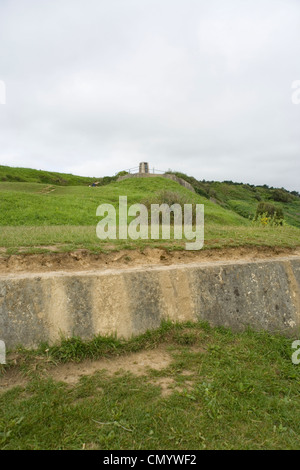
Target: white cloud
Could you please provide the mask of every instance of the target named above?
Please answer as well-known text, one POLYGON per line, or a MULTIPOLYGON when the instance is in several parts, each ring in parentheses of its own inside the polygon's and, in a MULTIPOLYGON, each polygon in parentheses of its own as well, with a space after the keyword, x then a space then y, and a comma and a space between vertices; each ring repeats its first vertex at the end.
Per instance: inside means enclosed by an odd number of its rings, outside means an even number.
POLYGON ((291 83, 300 79, 300 70, 297 59, 300 52, 300 4, 295 0, 254 0, 250 2, 239 0, 163 0, 113 0, 109 1, 55 0, 41 2, 37 0, 0 2, 0 42, 1 56, 0 79, 7 84, 7 104, 0 107, 0 156, 2 163, 99 176, 137 165, 141 161, 149 161, 151 167, 177 169, 203 179, 229 179, 254 183, 265 183, 299 190, 300 105, 293 105, 291 83))

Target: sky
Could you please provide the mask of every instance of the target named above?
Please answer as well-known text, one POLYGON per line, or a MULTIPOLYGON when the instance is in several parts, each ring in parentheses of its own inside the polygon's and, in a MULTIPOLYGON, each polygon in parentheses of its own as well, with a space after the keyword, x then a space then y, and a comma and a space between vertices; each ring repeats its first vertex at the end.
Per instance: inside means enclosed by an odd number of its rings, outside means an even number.
POLYGON ((142 161, 148 161, 151 169, 180 171, 199 179, 262 184, 300 191, 300 183, 300 0, 162 0, 0 0, 0 84, 5 91, 5 104, 0 104, 0 164, 100 177, 137 166, 142 161))

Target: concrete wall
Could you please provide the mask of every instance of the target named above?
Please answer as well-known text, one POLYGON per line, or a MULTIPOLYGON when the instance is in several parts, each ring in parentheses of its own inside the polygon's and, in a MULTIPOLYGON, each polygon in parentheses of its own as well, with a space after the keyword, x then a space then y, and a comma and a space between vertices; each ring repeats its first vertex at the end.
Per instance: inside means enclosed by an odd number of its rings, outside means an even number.
POLYGON ((91 338, 98 333, 103 335, 116 332, 118 336, 127 338, 153 328, 158 328, 163 318, 181 322, 200 319, 209 321, 213 325, 222 325, 240 331, 248 325, 256 329, 263 329, 297 337, 300 324, 300 258, 283 258, 278 260, 254 262, 221 262, 114 270, 73 273, 58 272, 45 274, 9 275, 0 277, 0 339, 5 341, 7 347, 12 348, 20 344, 28 348, 36 347, 41 341, 56 342, 62 333, 67 336, 77 335, 85 339, 91 338))

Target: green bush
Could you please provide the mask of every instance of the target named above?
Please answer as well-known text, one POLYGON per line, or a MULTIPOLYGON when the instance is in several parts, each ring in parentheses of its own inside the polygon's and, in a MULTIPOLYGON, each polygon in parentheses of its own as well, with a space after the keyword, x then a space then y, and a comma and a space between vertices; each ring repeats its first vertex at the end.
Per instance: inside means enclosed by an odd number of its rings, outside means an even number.
MULTIPOLYGON (((210 195, 209 195, 207 191, 203 189, 198 185, 193 184, 193 189, 194 187, 195 192, 201 196, 205 197, 205 198, 209 199, 210 195)), ((213 196, 211 196, 211 197, 215 197, 213 196)))
MULTIPOLYGON (((152 198, 143 200, 140 202, 147 207, 149 218, 151 217, 151 205, 154 204, 160 204, 158 205, 166 204, 170 207, 174 204, 179 204, 182 209, 182 215, 184 212, 184 204, 192 204, 192 208, 193 224, 196 220, 196 204, 192 202, 190 198, 186 195, 175 191, 164 190, 154 194, 152 198)), ((170 214, 170 220, 174 220, 174 214, 172 211, 170 214)), ((162 214, 161 212, 159 219, 162 223, 162 214)))
POLYGON ((264 225, 283 225, 284 216, 282 208, 276 206, 272 204, 264 202, 260 202, 257 207, 256 212, 254 219, 255 221, 259 221, 264 225))
POLYGON ((240 200, 232 200, 228 201, 228 206, 237 213, 243 217, 248 219, 248 218, 252 216, 253 218, 254 210, 253 205, 250 203, 246 201, 240 200))
POLYGON ((272 199, 275 201, 287 203, 292 201, 293 199, 293 197, 286 191, 282 189, 276 189, 272 191, 272 199))

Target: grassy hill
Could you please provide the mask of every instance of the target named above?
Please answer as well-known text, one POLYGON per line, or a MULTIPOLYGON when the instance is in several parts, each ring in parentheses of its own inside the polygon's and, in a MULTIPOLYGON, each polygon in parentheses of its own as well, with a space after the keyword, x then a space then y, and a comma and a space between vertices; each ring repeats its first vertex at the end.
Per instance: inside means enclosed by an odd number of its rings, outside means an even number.
POLYGON ((129 205, 139 203, 164 190, 176 192, 186 197, 186 203, 205 203, 205 211, 206 221, 226 225, 246 225, 247 221, 237 213, 215 204, 181 186, 174 181, 159 177, 148 179, 144 178, 124 180, 118 183, 114 182, 108 185, 99 187, 65 186, 48 185, 36 183, 0 183, 1 200, 0 205, 0 225, 18 226, 47 225, 95 225, 98 221, 96 210, 99 204, 108 203, 118 206, 119 196, 127 195, 129 205))
POLYGON ((210 200, 214 200, 218 204, 225 208, 232 210, 247 219, 254 216, 258 202, 262 201, 270 203, 282 209, 287 223, 300 228, 300 194, 296 191, 290 192, 283 188, 278 188, 268 187, 267 185, 257 186, 229 181, 222 182, 208 181, 199 181, 194 178, 181 173, 174 173, 178 176, 191 183, 197 193, 210 200))
POLYGON ((12 167, 4 166, 0 166, 0 182, 19 182, 36 183, 66 186, 88 185, 96 181, 100 184, 106 184, 116 179, 116 177, 107 177, 101 178, 89 177, 85 177, 55 172, 25 168, 12 167))
MULTIPOLYGON (((279 246, 300 246, 300 218, 300 197, 281 189, 278 197, 289 197, 288 202, 271 200, 276 204, 284 209, 287 225, 280 227, 261 227, 253 224, 248 217, 254 215, 259 200, 270 201, 276 190, 265 187, 252 187, 240 184, 211 182, 200 182, 185 175, 179 174, 193 184, 196 192, 192 192, 175 182, 161 177, 126 179, 120 182, 115 181, 116 177, 102 178, 100 187, 88 187, 93 179, 35 170, 0 167, 0 227, 0 247, 4 253, 17 252, 21 247, 23 251, 47 250, 50 245, 55 246, 58 251, 82 248, 98 251, 113 243, 109 241, 100 241, 96 236, 96 226, 99 220, 95 213, 99 204, 110 203, 118 208, 119 196, 127 195, 128 205, 153 200, 164 191, 178 194, 185 203, 199 203, 205 205, 205 248, 214 247, 252 245, 279 246), (59 183, 54 184, 50 182, 55 177, 59 183), (24 179, 18 182, 12 178, 24 179), (2 181, 5 174, 6 181, 2 181), (47 181, 41 182, 44 177, 47 181)), ((152 246, 165 246, 172 249, 182 248, 184 241, 123 241, 113 241, 114 248, 142 247, 145 243, 152 246)))

